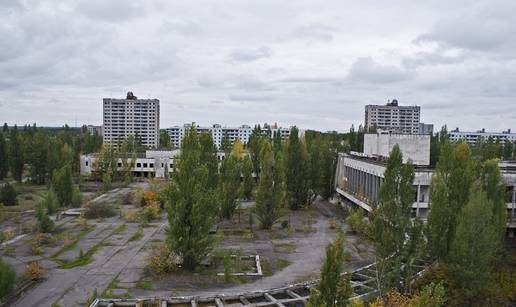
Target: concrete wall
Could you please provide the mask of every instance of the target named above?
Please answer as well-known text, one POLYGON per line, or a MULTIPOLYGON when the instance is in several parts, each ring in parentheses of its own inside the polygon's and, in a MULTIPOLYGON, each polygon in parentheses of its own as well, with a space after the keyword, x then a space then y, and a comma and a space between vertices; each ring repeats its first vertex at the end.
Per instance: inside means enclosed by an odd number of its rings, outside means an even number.
POLYGON ((364 154, 374 156, 388 157, 393 148, 397 143, 402 151, 404 163, 411 159, 413 164, 420 165, 430 165, 430 135, 414 135, 400 134, 378 133, 372 134, 364 134, 364 154))

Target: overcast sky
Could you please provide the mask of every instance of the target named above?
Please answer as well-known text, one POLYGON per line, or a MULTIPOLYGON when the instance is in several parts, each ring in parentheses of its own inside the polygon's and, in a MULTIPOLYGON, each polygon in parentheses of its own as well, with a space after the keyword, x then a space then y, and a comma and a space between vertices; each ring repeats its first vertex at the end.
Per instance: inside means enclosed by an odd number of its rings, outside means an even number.
POLYGON ((114 0, 49 1, 45 0, 0 0, 0 122, 23 124, 36 122, 40 125, 98 124, 102 122, 102 97, 122 98, 130 90, 140 98, 160 98, 162 128, 194 121, 204 125, 215 123, 233 125, 275 122, 285 126, 294 124, 305 129, 344 131, 363 122, 365 104, 383 104, 396 97, 401 105, 421 105, 422 121, 464 130, 516 128, 516 0, 429 1, 330 1, 226 0, 222 1, 114 0))

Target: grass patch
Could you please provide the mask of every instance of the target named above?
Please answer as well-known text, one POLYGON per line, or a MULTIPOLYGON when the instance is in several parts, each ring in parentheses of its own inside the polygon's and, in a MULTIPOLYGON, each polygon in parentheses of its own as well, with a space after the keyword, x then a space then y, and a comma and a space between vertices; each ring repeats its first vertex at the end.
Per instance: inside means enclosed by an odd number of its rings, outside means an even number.
POLYGON ((140 280, 136 285, 136 287, 144 290, 152 290, 153 288, 153 286, 152 281, 144 280, 140 280))
POLYGON ((143 227, 140 226, 136 232, 129 238, 128 242, 132 242, 141 240, 143 238, 144 234, 143 227))
POLYGON ((297 246, 295 244, 287 243, 273 243, 273 248, 274 252, 281 253, 295 253, 296 251, 297 246))
POLYGON ((263 257, 261 257, 260 260, 260 262, 262 270, 263 275, 267 277, 272 276, 273 274, 270 263, 269 262, 267 258, 263 257))
POLYGON ((126 229, 127 229, 127 225, 125 224, 120 225, 117 229, 114 229, 116 230, 112 233, 115 234, 121 234, 125 233, 126 229))
POLYGON ((78 241, 88 234, 90 232, 96 227, 96 225, 92 225, 90 226, 86 226, 75 238, 70 244, 65 245, 50 257, 52 258, 56 258, 64 252, 73 249, 77 246, 78 241))
POLYGON ((277 261, 277 265, 278 263, 279 270, 282 270, 287 267, 292 263, 286 259, 282 258, 278 258, 277 261))

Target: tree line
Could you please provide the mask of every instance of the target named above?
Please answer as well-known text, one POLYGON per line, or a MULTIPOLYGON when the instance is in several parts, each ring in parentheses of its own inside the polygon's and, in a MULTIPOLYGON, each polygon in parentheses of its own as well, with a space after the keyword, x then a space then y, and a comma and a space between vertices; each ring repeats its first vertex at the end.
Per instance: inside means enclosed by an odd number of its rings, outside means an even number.
POLYGON ((230 219, 236 212, 239 199, 256 198, 256 204, 253 214, 257 217, 262 228, 269 229, 280 220, 288 209, 294 210, 310 205, 318 195, 327 198, 332 194, 334 172, 337 150, 340 141, 318 132, 308 132, 301 136, 297 127, 291 128, 289 139, 283 140, 279 134, 263 134, 261 127, 255 126, 246 147, 238 140, 229 146, 224 140, 225 159, 218 166, 217 151, 210 134, 197 134, 194 125, 183 138, 180 155, 174 164, 171 181, 166 193, 169 225, 168 240, 169 247, 182 257, 184 268, 194 269, 213 247, 213 240, 208 234, 218 219, 230 219))

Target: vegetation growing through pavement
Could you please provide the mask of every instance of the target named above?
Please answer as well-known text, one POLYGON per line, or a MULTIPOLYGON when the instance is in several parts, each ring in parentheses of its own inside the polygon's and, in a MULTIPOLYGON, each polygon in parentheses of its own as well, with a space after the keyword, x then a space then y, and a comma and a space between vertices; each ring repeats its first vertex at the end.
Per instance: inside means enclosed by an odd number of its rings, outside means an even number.
POLYGON ((0 258, 0 298, 1 298, 8 294, 14 287, 16 279, 16 274, 12 267, 8 264, 6 263, 0 258))

